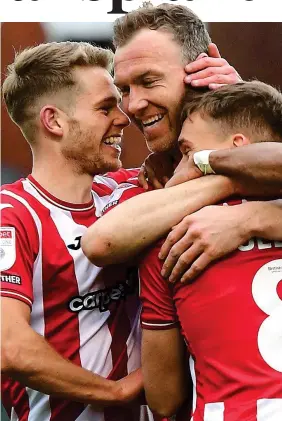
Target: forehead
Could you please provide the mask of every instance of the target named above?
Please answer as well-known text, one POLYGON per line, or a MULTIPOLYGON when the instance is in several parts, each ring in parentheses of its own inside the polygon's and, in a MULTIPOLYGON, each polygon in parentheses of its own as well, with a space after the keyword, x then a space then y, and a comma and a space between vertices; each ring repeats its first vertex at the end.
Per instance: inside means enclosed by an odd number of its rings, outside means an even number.
POLYGON ((86 67, 76 68, 74 71, 74 76, 78 83, 78 85, 81 89, 79 96, 82 98, 91 100, 93 102, 99 102, 106 98, 112 97, 117 99, 119 102, 120 96, 116 87, 113 82, 113 78, 106 69, 97 66, 93 67, 86 67))
POLYGON ((195 111, 186 118, 183 123, 182 130, 183 131, 191 133, 195 133, 200 134, 201 132, 210 133, 214 132, 214 131, 219 128, 217 122, 213 120, 213 119, 206 115, 202 115, 199 111, 195 111))
POLYGON ((138 76, 138 73, 157 70, 167 71, 171 71, 175 68, 183 68, 181 49, 177 42, 173 40, 173 35, 165 31, 159 30, 142 29, 124 46, 117 49, 114 62, 115 70, 115 83, 123 82, 123 79, 129 79, 134 76, 138 76))

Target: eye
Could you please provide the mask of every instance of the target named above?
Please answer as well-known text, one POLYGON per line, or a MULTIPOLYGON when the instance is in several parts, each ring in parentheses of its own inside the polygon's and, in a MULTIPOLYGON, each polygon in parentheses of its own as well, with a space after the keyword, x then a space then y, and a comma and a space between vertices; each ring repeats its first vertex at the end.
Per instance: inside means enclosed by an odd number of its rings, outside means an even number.
POLYGON ((104 115, 108 115, 110 112, 112 108, 111 106, 105 106, 101 107, 100 111, 101 109, 101 111, 104 115))
POLYGON ((152 80, 144 80, 143 82, 143 86, 148 88, 153 86, 156 81, 154 78, 154 80, 150 79, 152 80))

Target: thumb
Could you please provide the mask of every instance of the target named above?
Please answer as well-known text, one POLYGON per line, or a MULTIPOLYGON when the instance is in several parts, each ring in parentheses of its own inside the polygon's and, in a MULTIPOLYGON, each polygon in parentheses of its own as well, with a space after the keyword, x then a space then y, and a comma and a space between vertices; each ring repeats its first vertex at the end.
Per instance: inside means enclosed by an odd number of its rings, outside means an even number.
POLYGON ((210 43, 208 47, 208 53, 210 57, 217 58, 221 58, 221 56, 218 49, 216 44, 212 43, 210 43))

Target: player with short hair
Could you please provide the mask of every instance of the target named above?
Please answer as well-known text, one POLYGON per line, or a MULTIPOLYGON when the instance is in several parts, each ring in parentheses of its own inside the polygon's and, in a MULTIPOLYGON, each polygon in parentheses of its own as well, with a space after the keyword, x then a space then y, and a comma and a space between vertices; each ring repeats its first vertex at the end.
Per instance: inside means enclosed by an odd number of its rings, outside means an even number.
MULTIPOLYGON (((180 160, 177 142, 181 127, 181 111, 186 91, 182 80, 186 78, 183 64, 185 60, 193 60, 201 50, 197 51, 197 46, 191 48, 192 52, 183 47, 183 43, 193 39, 195 44, 201 38, 201 48, 208 49, 209 37, 204 27, 195 14, 184 6, 172 4, 162 4, 157 6, 147 5, 116 20, 114 27, 114 43, 116 47, 115 62, 115 81, 122 93, 123 108, 130 117, 143 131, 149 149, 155 152, 161 168, 161 175, 167 179, 180 160), (154 12, 157 17, 156 24, 153 20, 154 12), (196 27, 194 40, 193 31, 196 27)), ((137 197, 117 208, 88 230, 82 241, 85 252, 92 261, 102 265, 124 261, 133 256, 168 232, 169 223, 175 226, 181 219, 177 204, 163 202, 154 196, 155 206, 152 206, 152 193, 143 197, 137 197), (149 223, 154 218, 154 231, 149 223)), ((257 195, 262 194, 267 197, 281 193, 282 172, 281 170, 282 144, 270 142, 250 145, 243 149, 226 149, 198 152, 196 165, 192 152, 182 168, 182 181, 203 176, 202 167, 207 168, 209 158, 215 173, 230 176, 237 194, 257 195)), ((232 248, 233 242, 223 242, 220 233, 227 230, 240 241, 252 237, 254 219, 250 218, 250 225, 237 224, 239 219, 228 217, 228 210, 224 216, 213 219, 213 226, 209 224, 211 217, 208 209, 198 222, 198 215, 191 216, 172 231, 162 250, 162 257, 166 258, 164 270, 168 277, 180 257, 184 256, 173 276, 181 277, 187 268, 187 279, 190 279, 206 267, 209 262, 229 252, 232 248), (196 228, 192 238, 188 235, 189 243, 182 241, 188 228, 187 222, 194 218, 196 228), (212 243, 214 237, 205 242, 214 225, 217 229, 217 247, 212 243), (187 248, 195 239, 197 243, 194 248, 196 253, 191 255, 184 254, 187 248)), ((225 83, 239 82, 239 78, 235 70, 222 58, 204 57, 188 65, 196 73, 192 76, 192 87, 196 80, 199 87, 206 83, 211 89, 219 85, 214 82, 225 83), (203 63, 210 67, 203 69, 203 63)), ((110 200, 117 204, 145 190, 132 187, 123 192, 119 189, 110 200)), ((268 232, 266 222, 277 209, 276 205, 267 207, 262 203, 262 213, 266 216, 259 221, 268 232)), ((244 219, 253 214, 253 206, 239 206, 237 215, 244 219)), ((153 186, 161 187, 159 182, 153 186)))
MULTIPOLYGON (((185 366, 181 333, 184 338, 190 357, 190 369, 194 384, 194 400, 192 417, 194 421, 208 421, 212 420, 231 421, 279 420, 282 412, 282 355, 281 332, 282 302, 281 298, 282 252, 282 223, 274 212, 270 221, 275 241, 253 238, 246 244, 241 244, 233 253, 208 267, 193 284, 185 285, 181 283, 169 284, 161 275, 161 263, 158 258, 160 244, 150 249, 140 265, 140 277, 142 309, 141 320, 143 330, 142 343, 142 361, 146 396, 150 407, 164 416, 172 415, 185 397, 185 383, 188 376, 185 366)), ((184 122, 179 139, 180 150, 184 155, 206 149, 242 147, 247 144, 268 141, 282 142, 282 94, 272 87, 260 82, 248 82, 224 87, 217 91, 206 93, 184 105, 184 122)), ((243 200, 232 197, 223 204, 223 208, 230 207, 235 215, 243 200)), ((259 231, 253 233, 255 237, 259 235, 259 231)))
MULTIPOLYGON (((2 384, 3 402, 11 419, 23 420, 28 418, 65 421, 78 420, 110 421, 118 417, 119 421, 136 420, 152 417, 136 398, 143 387, 140 365, 140 352, 139 305, 134 274, 127 266, 103 269, 92 264, 81 251, 81 238, 87 228, 99 218, 114 188, 138 172, 121 169, 106 177, 98 175, 109 170, 114 171, 120 168, 120 146, 123 129, 130 121, 119 107, 120 96, 111 78, 112 52, 85 43, 63 42, 42 44, 17 54, 14 63, 10 65, 3 86, 3 94, 9 114, 22 131, 31 148, 33 156, 33 174, 10 185, 4 185, 1 192, 2 206, 1 248, 2 320, 2 384)), ((188 209, 194 211, 210 201, 201 198, 197 190, 188 188, 191 194, 185 198, 188 209)), ((226 186, 225 194, 233 190, 231 183, 223 178, 214 184, 214 188, 226 186)), ((180 203, 187 188, 175 189, 180 203)), ((210 198, 211 183, 204 183, 210 198)))
MULTIPOLYGON (((118 414, 120 420, 139 419, 138 406, 100 409, 106 406, 124 405, 136 398, 142 389, 142 374, 137 370, 140 366, 138 315, 138 302, 132 282, 124 272, 116 270, 104 271, 90 263, 82 251, 80 241, 84 232, 99 216, 117 182, 110 178, 100 176, 93 184, 93 176, 110 170, 116 170, 122 165, 119 159, 122 131, 130 122, 119 106, 120 96, 113 83, 109 72, 112 66, 112 52, 85 43, 64 42, 43 44, 25 50, 16 56, 14 63, 10 65, 3 86, 3 95, 11 118, 19 126, 30 145, 33 155, 33 174, 10 185, 3 185, 1 193, 2 224, 1 231, 2 358, 2 383, 3 403, 11 419, 64 420, 110 420, 118 414)), ((128 171, 126 177, 133 174, 128 171)))

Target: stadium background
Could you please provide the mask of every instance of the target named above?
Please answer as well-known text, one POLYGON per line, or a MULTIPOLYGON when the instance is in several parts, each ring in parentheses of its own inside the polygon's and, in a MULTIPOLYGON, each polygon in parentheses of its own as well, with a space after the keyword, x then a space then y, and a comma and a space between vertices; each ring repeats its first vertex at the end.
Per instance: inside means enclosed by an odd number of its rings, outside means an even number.
MULTIPOLYGON (((208 29, 213 40, 218 46, 221 53, 237 70, 243 79, 247 80, 255 78, 282 89, 281 73, 282 63, 281 53, 282 23, 276 23, 214 23, 208 24, 208 29)), ((1 27, 1 68, 2 82, 6 71, 6 66, 13 61, 15 51, 47 41, 62 41, 66 40, 81 41, 87 41, 105 47, 111 47, 112 23, 34 23, 4 23, 1 27)), ((2 140, 1 147, 2 156, 1 175, 1 184, 12 182, 18 178, 26 175, 30 172, 32 160, 29 148, 20 131, 10 120, 2 102, 1 107, 1 136, 2 140)), ((125 168, 139 166, 148 152, 142 134, 134 127, 126 128, 123 144, 122 160, 125 168)), ((6 421, 6 417, 2 411, 2 420, 6 421)))

